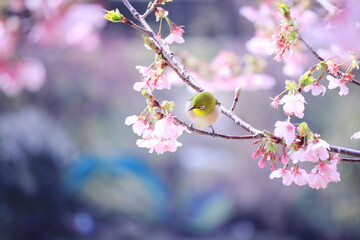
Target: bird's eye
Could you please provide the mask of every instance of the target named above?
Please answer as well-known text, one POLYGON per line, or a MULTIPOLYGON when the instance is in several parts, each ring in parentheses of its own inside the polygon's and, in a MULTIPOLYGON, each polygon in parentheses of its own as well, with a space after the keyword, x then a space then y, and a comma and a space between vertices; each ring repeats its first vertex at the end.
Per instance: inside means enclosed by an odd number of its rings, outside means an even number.
POLYGON ((201 110, 202 110, 206 107, 203 105, 202 105, 198 108, 201 110))

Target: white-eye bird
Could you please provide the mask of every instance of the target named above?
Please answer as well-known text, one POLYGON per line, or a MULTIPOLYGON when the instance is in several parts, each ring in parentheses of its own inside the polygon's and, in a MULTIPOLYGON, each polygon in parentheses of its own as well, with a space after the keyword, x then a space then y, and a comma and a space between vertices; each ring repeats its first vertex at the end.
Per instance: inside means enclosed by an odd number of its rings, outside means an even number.
POLYGON ((212 127, 211 125, 217 120, 220 114, 220 104, 216 98, 209 92, 204 91, 194 95, 187 101, 185 110, 187 116, 195 127, 199 129, 204 129, 208 127, 212 127))

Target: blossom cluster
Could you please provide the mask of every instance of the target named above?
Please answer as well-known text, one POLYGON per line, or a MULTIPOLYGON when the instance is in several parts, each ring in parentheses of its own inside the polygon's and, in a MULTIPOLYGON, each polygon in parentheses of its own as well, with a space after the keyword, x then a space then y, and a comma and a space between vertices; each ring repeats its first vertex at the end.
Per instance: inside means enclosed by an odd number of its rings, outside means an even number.
MULTIPOLYGON (((171 85, 169 79, 164 73, 167 63, 165 59, 157 52, 158 47, 150 37, 143 36, 145 47, 156 52, 155 60, 149 67, 140 66, 136 66, 142 76, 142 80, 134 83, 133 90, 140 92, 146 98, 147 106, 142 114, 129 116, 125 120, 125 125, 132 125, 133 131, 142 138, 136 141, 137 146, 143 148, 148 148, 150 153, 155 152, 158 154, 162 154, 166 152, 175 152, 182 144, 176 140, 182 134, 186 127, 177 124, 176 118, 171 113, 175 104, 174 102, 164 101, 159 103, 151 93, 156 90, 170 89, 171 85)), ((156 19, 160 24, 160 29, 162 29, 163 18, 168 24, 170 33, 164 38, 161 37, 161 30, 158 35, 163 44, 168 46, 174 43, 184 44, 183 36, 184 32, 182 26, 178 26, 171 21, 169 17, 169 13, 161 7, 155 7, 155 13, 156 19)), ((106 11, 104 18, 110 21, 127 23, 129 21, 117 10, 106 11)), ((168 2, 166 0, 162 3, 168 2)))
POLYGON ((294 46, 296 46, 298 38, 297 31, 297 30, 293 25, 295 24, 289 24, 288 22, 284 21, 279 26, 277 31, 272 35, 271 42, 271 46, 269 49, 269 53, 271 54, 275 54, 274 60, 278 61, 279 62, 283 60, 286 57, 285 54, 292 55, 294 46))
POLYGON ((271 106, 276 109, 281 105, 283 106, 283 110, 286 116, 295 116, 303 119, 306 101, 304 97, 301 93, 301 91, 307 92, 311 92, 313 96, 325 95, 326 91, 326 87, 320 83, 324 82, 324 77, 327 73, 326 79, 328 80, 328 89, 340 88, 339 95, 341 96, 349 94, 349 89, 346 84, 353 81, 354 77, 352 71, 359 68, 357 57, 353 56, 352 62, 343 74, 340 70, 341 64, 336 64, 336 59, 329 59, 325 61, 321 61, 306 72, 298 79, 298 82, 289 80, 285 81, 285 90, 280 94, 272 98, 271 106))
POLYGON ((256 55, 261 56, 266 56, 270 54, 275 54, 275 60, 284 62, 283 73, 288 76, 294 77, 299 75, 303 72, 304 68, 309 61, 309 57, 303 47, 297 44, 297 26, 300 25, 302 30, 311 28, 318 20, 316 15, 311 9, 311 4, 301 4, 301 1, 294 2, 291 7, 291 19, 289 10, 286 6, 282 5, 279 6, 277 0, 268 0, 266 1, 259 1, 257 6, 255 5, 245 6, 240 9, 240 14, 253 24, 255 28, 255 35, 246 44, 247 50, 256 55), (280 9, 280 13, 273 10, 280 9), (296 51, 292 50, 296 47, 296 51))
MULTIPOLYGON (((259 158, 258 166, 263 169, 269 162, 271 171, 270 178, 282 178, 283 185, 308 185, 314 189, 326 188, 329 183, 340 181, 340 175, 337 169, 337 165, 341 159, 336 155, 329 153, 333 148, 325 140, 321 139, 319 134, 313 133, 305 122, 298 124, 291 123, 294 117, 303 118, 306 104, 303 92, 310 92, 315 96, 325 95, 327 89, 323 84, 324 79, 328 80, 328 89, 340 88, 339 95, 347 95, 349 90, 346 84, 354 81, 353 69, 359 69, 358 56, 351 54, 351 63, 345 62, 339 65, 337 59, 331 57, 325 61, 319 56, 320 62, 301 75, 297 81, 285 80, 285 90, 272 99, 271 107, 278 108, 280 104, 287 117, 287 121, 276 121, 274 133, 264 131, 261 139, 253 142, 260 145, 253 154, 252 158, 259 158), (340 67, 348 66, 345 72, 341 72, 340 67)), ((159 104, 152 94, 154 90, 170 89, 171 84, 179 80, 175 72, 168 73, 164 70, 172 62, 163 57, 162 51, 174 43, 184 43, 184 30, 182 26, 177 26, 170 20, 168 11, 160 7, 155 7, 156 21, 160 23, 159 31, 156 38, 143 36, 146 47, 156 52, 155 61, 148 67, 140 66, 136 67, 143 76, 142 81, 135 83, 133 88, 146 98, 147 106, 140 116, 134 115, 126 118, 125 123, 132 126, 134 132, 143 138, 137 140, 137 145, 159 154, 176 151, 181 144, 176 139, 187 129, 179 123, 175 116, 171 114, 174 103, 165 101, 159 104), (162 25, 165 20, 168 24, 170 33, 164 39, 162 35, 162 25)), ((197 83, 207 85, 208 90, 231 90, 237 87, 247 90, 253 90, 274 86, 274 79, 262 73, 266 65, 265 60, 260 56, 249 54, 240 59, 232 53, 223 50, 209 63, 184 59, 197 83), (207 81, 210 77, 211 82, 207 81)), ((307 61, 305 55, 293 55, 295 47, 299 49, 298 40, 304 41, 298 33, 298 22, 290 13, 290 9, 284 2, 278 5, 279 11, 284 19, 279 26, 274 24, 274 18, 278 22, 278 16, 272 15, 271 5, 273 1, 263 1, 262 8, 258 11, 248 8, 242 8, 242 14, 251 21, 255 22, 262 18, 255 17, 265 14, 269 15, 270 22, 266 21, 256 24, 267 26, 257 28, 257 36, 248 42, 247 48, 261 56, 261 46, 266 45, 268 53, 275 54, 275 61, 287 61, 284 70, 289 75, 300 75, 303 71, 303 66, 307 61)), ((117 9, 116 11, 106 11, 105 18, 113 22, 122 22, 132 25, 117 9)), ((295 14, 302 16, 310 23, 315 19, 312 12, 306 9, 295 8, 295 14)), ((356 132, 351 138, 356 139, 360 138, 360 132, 356 132)), ((306 49, 313 50, 305 43, 306 49)))
POLYGON ((262 168, 266 166, 267 162, 270 162, 272 171, 270 175, 270 179, 277 178, 282 178, 284 186, 294 183, 300 186, 308 184, 312 188, 318 189, 321 188, 326 188, 329 182, 336 182, 340 181, 340 175, 336 168, 339 161, 338 157, 329 153, 330 145, 325 141, 319 138, 317 134, 313 134, 308 127, 306 123, 301 123, 297 128, 290 121, 276 121, 274 134, 269 134, 263 139, 254 143, 262 143, 254 153, 253 158, 261 157, 258 165, 262 168), (308 172, 299 166, 305 162, 313 164, 312 169, 308 172), (278 153, 278 144, 283 146, 281 153, 278 153), (283 164, 283 168, 276 168, 277 163, 283 164), (286 152, 285 147, 291 150, 286 152))
POLYGON ((158 154, 162 154, 165 152, 175 152, 182 144, 176 140, 183 132, 186 128, 177 124, 173 115, 171 114, 173 106, 175 105, 174 102, 169 102, 165 101, 160 104, 157 103, 152 96, 146 93, 145 95, 148 99, 149 104, 144 112, 140 116, 134 115, 127 117, 125 121, 125 125, 132 125, 133 130, 137 135, 142 137, 142 139, 138 139, 136 143, 139 147, 144 148, 148 148, 150 153, 155 152, 158 154), (162 111, 155 111, 159 109, 162 111))

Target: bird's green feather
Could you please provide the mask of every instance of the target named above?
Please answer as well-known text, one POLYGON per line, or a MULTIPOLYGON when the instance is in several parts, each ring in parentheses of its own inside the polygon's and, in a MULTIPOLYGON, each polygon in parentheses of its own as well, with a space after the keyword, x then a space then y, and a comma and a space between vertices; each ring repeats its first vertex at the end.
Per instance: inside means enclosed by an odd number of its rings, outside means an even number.
POLYGON ((209 92, 208 92, 204 91, 206 92, 201 92, 197 94, 196 94, 190 99, 189 99, 192 103, 193 112, 197 115, 202 116, 209 114, 213 111, 215 106, 219 104, 219 103, 215 97, 209 92))

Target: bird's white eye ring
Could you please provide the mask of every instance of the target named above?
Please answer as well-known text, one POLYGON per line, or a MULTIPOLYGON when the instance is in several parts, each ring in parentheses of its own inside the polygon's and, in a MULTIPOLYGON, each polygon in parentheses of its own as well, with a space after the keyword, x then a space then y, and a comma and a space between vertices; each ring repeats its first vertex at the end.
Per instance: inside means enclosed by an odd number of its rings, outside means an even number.
POLYGON ((201 110, 202 110, 206 107, 203 105, 202 105, 198 108, 201 110))

